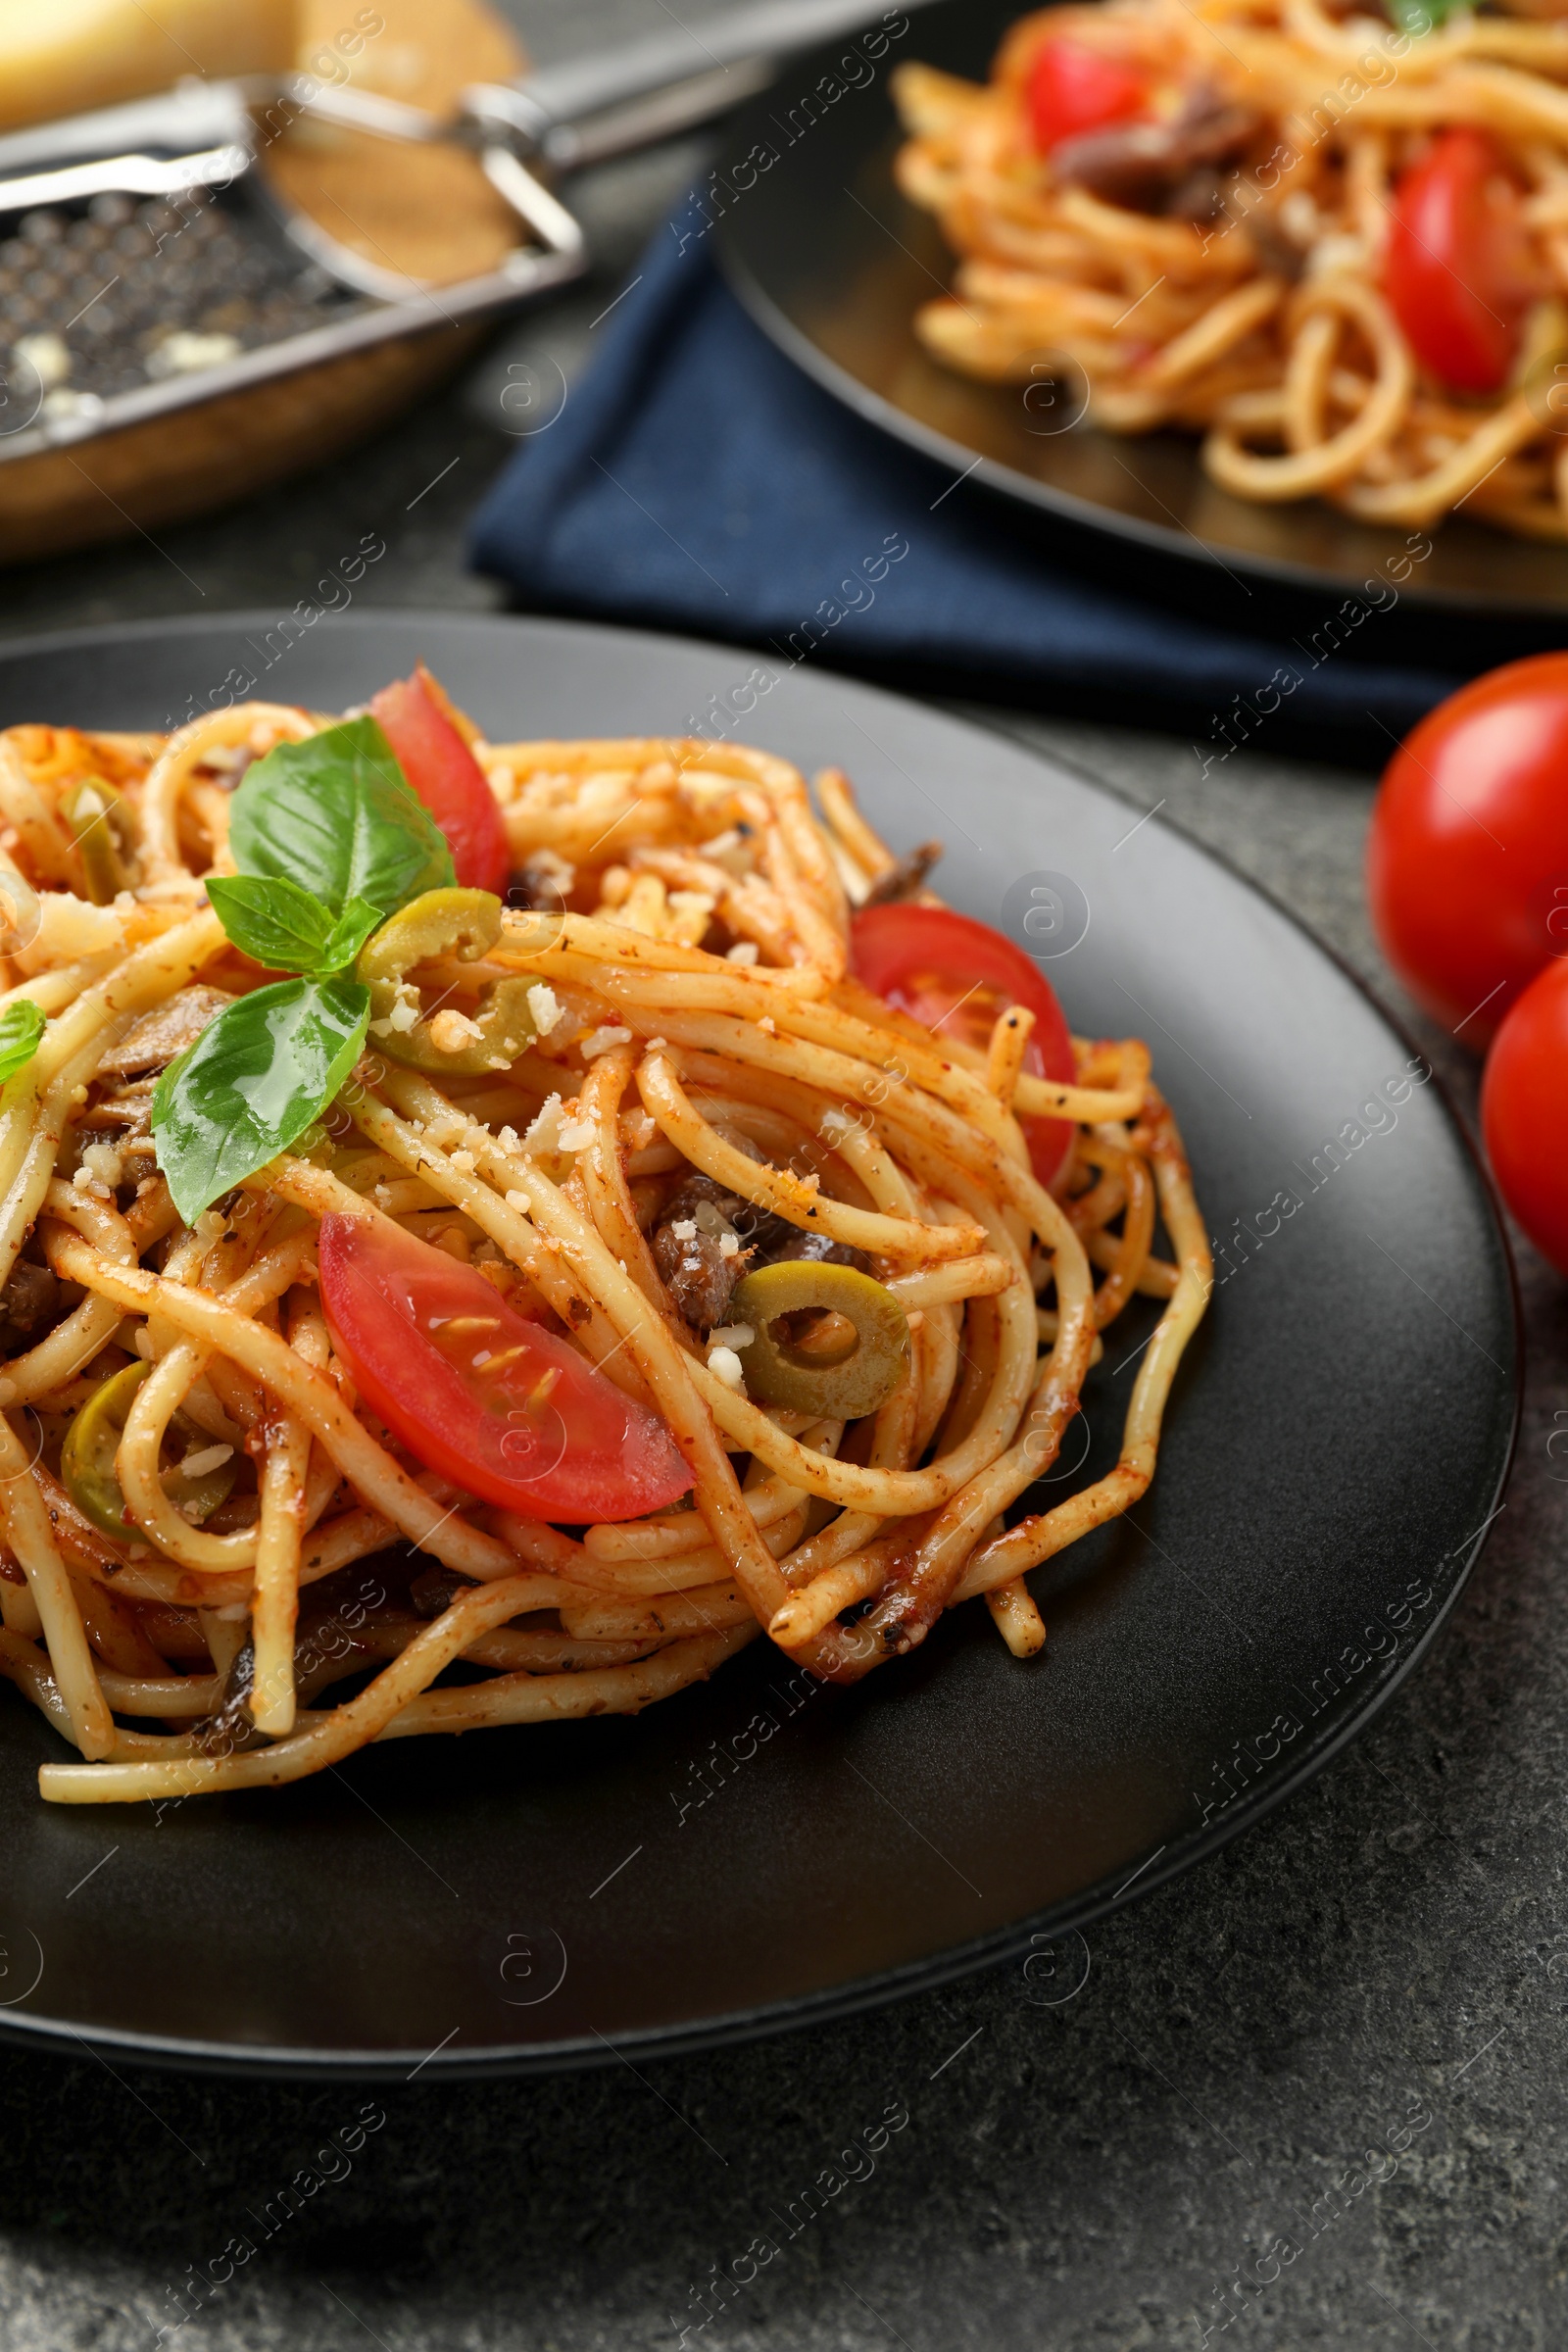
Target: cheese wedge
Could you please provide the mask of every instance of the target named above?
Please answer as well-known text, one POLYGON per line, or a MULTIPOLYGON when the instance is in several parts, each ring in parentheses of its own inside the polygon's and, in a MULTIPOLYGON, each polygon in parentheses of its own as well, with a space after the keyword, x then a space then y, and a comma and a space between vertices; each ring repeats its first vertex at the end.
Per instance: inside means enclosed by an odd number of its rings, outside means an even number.
POLYGON ((171 87, 181 77, 195 74, 208 77, 289 70, 298 40, 296 0, 0 0, 0 129, 87 111, 171 87))

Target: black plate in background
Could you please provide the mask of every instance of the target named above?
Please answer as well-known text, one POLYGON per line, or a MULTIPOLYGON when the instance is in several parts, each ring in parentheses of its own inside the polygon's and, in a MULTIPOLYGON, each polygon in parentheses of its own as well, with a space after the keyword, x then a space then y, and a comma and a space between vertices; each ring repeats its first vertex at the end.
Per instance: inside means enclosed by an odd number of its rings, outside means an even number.
MULTIPOLYGON (((1002 34, 1022 12, 1013 0, 937 0, 911 14, 909 29, 882 59, 873 81, 852 89, 803 130, 800 101, 837 62, 845 42, 799 60, 738 118, 718 172, 725 181, 757 143, 771 145, 780 159, 731 201, 716 230, 720 257, 733 287, 762 329, 808 374, 867 420, 998 495, 1019 517, 1049 522, 1126 590, 1175 594, 1252 633, 1264 624, 1264 610, 1241 582, 1266 585, 1283 618, 1316 621, 1405 551, 1406 533, 1369 528, 1317 500, 1275 506, 1248 504, 1220 488, 1200 468, 1197 438, 1169 432, 1122 438, 1083 425, 1061 431, 1041 387, 984 385, 937 363, 915 338, 914 312, 951 285, 956 263, 931 217, 901 196, 891 172, 901 135, 889 89, 892 68, 908 59, 983 81, 1002 34)), ((1491 659, 1560 641, 1568 607, 1568 548, 1523 540, 1459 515, 1446 521, 1400 590, 1402 614, 1380 608, 1380 659, 1388 660, 1396 635, 1436 667, 1445 654, 1468 669, 1477 666, 1475 622, 1489 623, 1491 659), (1404 625, 1414 613, 1427 625, 1415 640, 1404 625)))
MULTIPOLYGON (((974 915, 1005 922, 1030 875, 1054 872, 1082 894, 1088 931, 1050 970, 1075 1026, 1147 1035, 1184 1129, 1212 1231, 1224 1238, 1292 1187, 1304 1204, 1222 1288, 1174 1388, 1156 1483, 1143 1507, 1036 1574, 1052 1641, 1040 1661, 1012 1661, 978 1605, 947 1619, 920 1652, 847 1692, 813 1686, 760 1643, 713 1681, 641 1716, 390 1744, 297 1788, 154 1807, 58 1808, 37 1798, 36 1765, 68 1752, 25 1701, 0 1687, 0 1809, 8 1862, 0 1908, 0 2020, 11 2032, 74 2047, 73 2034, 176 2062, 407 2073, 554 2066, 740 2035, 891 1996, 1066 1931, 1195 1862, 1281 1798, 1371 1715, 1428 1643, 1462 1584, 1505 1474, 1514 1417, 1516 1330, 1506 1250, 1477 1165, 1435 1088, 1425 1085, 1313 1191, 1309 1161, 1411 1054, 1359 987, 1290 917, 1174 831, 1002 739, 855 683, 794 672, 734 732, 812 766, 840 760, 895 842, 945 834, 944 890, 974 915)), ((322 623, 261 680, 261 693, 328 710, 361 701, 422 655, 494 736, 678 732, 746 680, 753 658, 735 650, 561 623, 379 613, 322 623)), ((260 665, 269 618, 240 616, 56 637, 0 654, 0 725, 26 717, 154 727, 260 665)), ((1109 1464, 1152 1308, 1118 1324, 1087 1393, 1088 1477, 1109 1464)), ((1083 1950, 1068 1935, 1036 1964, 1041 1998, 1070 1991, 1083 1950)))

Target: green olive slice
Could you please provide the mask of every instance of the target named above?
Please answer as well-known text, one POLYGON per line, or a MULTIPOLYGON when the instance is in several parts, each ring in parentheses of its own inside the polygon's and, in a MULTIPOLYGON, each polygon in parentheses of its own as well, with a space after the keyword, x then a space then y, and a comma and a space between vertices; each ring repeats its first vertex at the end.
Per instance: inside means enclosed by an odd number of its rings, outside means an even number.
POLYGON ((106 783, 88 779, 74 785, 62 798, 60 808, 81 858, 87 895, 94 905, 108 906, 131 880, 130 857, 133 828, 123 802, 106 783))
MULTIPOLYGON (((116 1456, 135 1395, 153 1367, 147 1363, 130 1364, 102 1385, 78 1410, 65 1436, 61 1455, 61 1480, 78 1508, 102 1531, 123 1541, 131 1527, 116 1470, 116 1456)), ((192 1524, 201 1525, 228 1495, 234 1485, 236 1464, 230 1460, 193 1478, 176 1465, 163 1469, 160 1481, 168 1497, 192 1524)))
POLYGON ((786 1260, 753 1269, 736 1287, 727 1311, 730 1322, 750 1324, 756 1336, 739 1352, 749 1395, 760 1401, 827 1418, 853 1420, 874 1412, 895 1393, 905 1376, 909 1354, 908 1323, 902 1305, 882 1284, 855 1268, 808 1260, 786 1260), (799 1326, 792 1319, 810 1315, 810 1321, 799 1326))
POLYGON ((493 893, 448 886, 425 893, 391 917, 372 936, 357 959, 357 976, 370 991, 370 1028, 379 1048, 395 1060, 434 1074, 479 1074, 515 1058, 533 1040, 537 1029, 528 1006, 528 980, 509 978, 490 987, 469 1022, 475 1031, 447 1052, 438 1044, 411 975, 419 965, 443 956, 470 962, 481 958, 500 941, 503 904, 493 893))

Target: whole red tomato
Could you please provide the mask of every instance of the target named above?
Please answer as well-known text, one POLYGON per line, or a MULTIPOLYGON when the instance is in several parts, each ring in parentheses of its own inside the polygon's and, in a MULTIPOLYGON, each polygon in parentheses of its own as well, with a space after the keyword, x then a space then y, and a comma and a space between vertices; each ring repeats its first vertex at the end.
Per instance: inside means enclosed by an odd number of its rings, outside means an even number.
POLYGON ((1510 1209, 1533 1242, 1559 1270, 1568 1274, 1568 960, 1544 968, 1514 1004, 1498 1031, 1487 1062, 1482 1091, 1482 1125, 1493 1172, 1510 1209))
POLYGON ((1368 845, 1367 878, 1373 920, 1387 956, 1417 1001, 1470 1045, 1481 1047, 1543 965, 1568 953, 1568 654, 1553 653, 1504 665, 1462 689, 1417 724, 1390 763, 1375 806, 1368 845))

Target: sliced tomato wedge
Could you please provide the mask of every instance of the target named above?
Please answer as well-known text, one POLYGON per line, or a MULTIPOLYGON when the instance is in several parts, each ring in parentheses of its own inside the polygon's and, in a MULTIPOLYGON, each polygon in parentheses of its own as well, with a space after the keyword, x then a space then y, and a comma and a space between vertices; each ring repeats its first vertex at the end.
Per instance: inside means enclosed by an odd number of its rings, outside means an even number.
POLYGON ((1099 50, 1064 36, 1045 40, 1031 62, 1025 85, 1025 102, 1036 146, 1044 153, 1077 135, 1148 116, 1151 88, 1145 74, 1099 50))
POLYGON ((410 678, 390 684, 374 697, 368 709, 385 733, 409 785, 431 812, 449 842, 458 885, 505 895, 511 870, 510 853, 503 822, 492 790, 464 739, 441 707, 443 699, 421 664, 410 678))
MULTIPOLYGON (((984 1050, 998 1015, 1016 1003, 1036 1015, 1022 1063, 1026 1071, 1063 1083, 1073 1083, 1077 1072, 1069 1030, 1054 993, 1030 957, 993 927, 949 909, 896 903, 862 908, 852 920, 851 956, 856 974, 867 988, 937 1034, 984 1050)), ((1036 1178, 1048 1188, 1059 1174, 1074 1137, 1071 1122, 1031 1116, 1020 1120, 1036 1178)))
POLYGON ((1531 290, 1519 193, 1506 174, 1497 145, 1483 131, 1460 125, 1440 132, 1427 155, 1403 173, 1395 188, 1385 264, 1385 290, 1399 325, 1419 363, 1450 389, 1475 395, 1495 392, 1505 381, 1513 365, 1531 290))
POLYGON ((573 1524, 623 1519, 667 1506, 690 1489, 693 1477, 664 1423, 644 1405, 624 1396, 564 1339, 523 1319, 478 1272, 387 1222, 332 1212, 322 1218, 319 1240, 320 1294, 333 1343, 372 1410, 418 1460, 483 1499, 530 1517, 573 1524))

